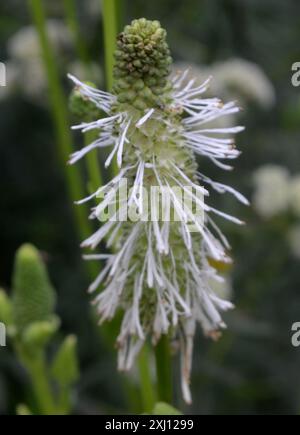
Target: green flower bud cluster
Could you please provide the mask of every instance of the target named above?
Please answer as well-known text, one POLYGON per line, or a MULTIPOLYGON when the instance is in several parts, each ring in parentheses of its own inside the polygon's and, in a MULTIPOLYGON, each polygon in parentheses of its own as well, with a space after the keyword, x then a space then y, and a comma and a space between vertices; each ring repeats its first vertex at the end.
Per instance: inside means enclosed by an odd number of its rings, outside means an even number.
MULTIPOLYGON (((193 152, 183 146, 180 134, 180 129, 182 114, 181 110, 173 107, 171 93, 173 89, 171 83, 168 79, 172 62, 168 45, 166 41, 167 32, 163 29, 158 21, 150 21, 143 18, 133 21, 130 25, 126 26, 123 32, 119 35, 117 43, 118 47, 115 53, 116 63, 114 70, 114 80, 113 93, 117 98, 117 102, 113 108, 113 113, 127 112, 132 121, 127 134, 131 141, 124 150, 124 163, 131 165, 136 163, 137 157, 141 157, 144 161, 151 161, 154 155, 156 164, 161 167, 165 167, 166 174, 173 170, 169 166, 170 161, 178 161, 178 166, 183 168, 188 176, 194 179, 196 168, 197 168, 193 152), (150 119, 137 129, 135 125, 144 114, 146 110, 155 108, 156 116, 150 119), (174 124, 177 128, 171 134, 166 123, 162 122, 163 119, 174 124)), ((117 126, 115 134, 121 134, 117 126)), ((147 180, 147 170, 144 178, 147 180)))
POLYGON ((123 32, 118 36, 117 45, 118 47, 115 53, 116 64, 114 70, 114 74, 115 82, 113 91, 118 97, 119 103, 128 103, 139 110, 143 110, 163 104, 162 98, 170 86, 167 79, 172 61, 169 48, 166 39, 166 31, 162 29, 158 21, 149 21, 143 18, 138 20, 134 20, 130 25, 126 26, 123 32))
MULTIPOLYGON (((78 119, 83 120, 88 122, 92 119, 96 119, 101 118, 102 114, 101 110, 97 108, 93 102, 86 98, 84 98, 79 89, 75 87, 72 91, 69 98, 69 107, 72 114, 78 119)), ((96 85, 91 82, 84 82, 88 85, 96 89, 96 85)))
MULTIPOLYGON (((46 268, 38 250, 30 244, 26 244, 19 249, 16 255, 13 280, 13 290, 11 298, 0 288, 0 319, 7 327, 7 333, 14 347, 17 357, 26 369, 31 379, 36 398, 36 410, 42 415, 55 414, 68 414, 71 409, 71 402, 69 398, 73 384, 78 380, 79 374, 76 352, 77 341, 75 337, 70 336, 62 343, 49 367, 46 361, 47 346, 58 330, 60 325, 60 320, 54 313, 56 294, 50 282, 46 268), (57 383, 56 391, 51 390, 53 381, 57 383), (60 402, 60 394, 64 400, 60 402)), ((24 404, 18 407, 18 413, 28 415, 32 413, 24 404)))

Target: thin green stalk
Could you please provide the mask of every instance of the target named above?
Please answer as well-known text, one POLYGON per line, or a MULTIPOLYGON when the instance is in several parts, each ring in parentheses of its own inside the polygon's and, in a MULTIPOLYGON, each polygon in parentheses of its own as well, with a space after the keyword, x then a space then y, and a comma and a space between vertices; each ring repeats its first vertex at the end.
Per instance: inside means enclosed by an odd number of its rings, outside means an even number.
POLYGON ((156 347, 155 352, 156 361, 157 379, 157 383, 159 400, 172 404, 172 361, 171 357, 170 350, 169 340, 167 335, 163 335, 160 340, 156 347))
MULTIPOLYGON (((78 21, 78 17, 76 13, 76 4, 74 0, 64 0, 67 22, 74 39, 78 57, 85 66, 88 73, 89 71, 88 58, 82 50, 83 46, 77 42, 81 41, 80 27, 78 21)), ((86 165, 88 173, 88 187, 91 192, 96 191, 103 183, 103 179, 97 155, 97 150, 94 150, 86 155, 86 165)), ((123 385, 127 395, 127 397, 132 409, 135 409, 133 402, 136 395, 133 391, 133 387, 125 377, 122 377, 123 385)), ((93 131, 88 131, 84 137, 85 145, 88 145, 94 141, 97 136, 97 132, 93 131)), ((103 328, 102 330, 104 338, 108 339, 109 344, 113 341, 114 333, 113 328, 103 328)), ((99 273, 99 265, 95 263, 89 263, 89 269, 90 273, 93 278, 99 273)), ((110 74, 111 88, 113 77, 112 78, 113 71, 113 67, 111 67, 110 74)), ((114 46, 110 55, 113 60, 113 56, 114 46)), ((116 35, 114 35, 112 40, 116 40, 116 35)), ((122 0, 118 0, 119 4, 122 0)))
POLYGON ((72 404, 70 387, 65 385, 61 385, 61 389, 60 394, 58 400, 59 408, 61 416, 62 415, 69 415, 71 412, 72 408, 72 404))
POLYGON ((68 26, 73 37, 74 42, 77 54, 80 60, 87 66, 89 63, 89 56, 87 48, 81 35, 80 27, 76 10, 76 0, 63 0, 64 4, 65 12, 68 26))
MULTIPOLYGON (((39 38, 42 54, 44 64, 48 82, 50 101, 52 109, 53 120, 55 125, 58 149, 62 168, 64 172, 67 184, 72 201, 78 200, 84 196, 84 190, 79 169, 75 166, 70 168, 65 165, 72 151, 72 138, 68 123, 68 114, 66 101, 61 84, 57 65, 47 33, 46 28, 46 18, 42 0, 29 0, 28 3, 39 38)), ((87 211, 85 207, 74 207, 74 211, 81 239, 87 237, 90 233, 90 227, 87 218, 87 211)))
POLYGON ((117 10, 116 14, 117 16, 117 30, 120 31, 124 26, 123 17, 124 19, 124 9, 125 5, 124 4, 124 0, 116 0, 117 10))
POLYGON ((149 363, 149 349, 147 343, 141 351, 138 362, 140 375, 141 386, 141 390, 143 409, 145 412, 149 413, 153 410, 156 400, 156 396, 150 368, 149 363))
MULTIPOLYGON (((83 41, 80 29, 80 26, 76 9, 76 0, 63 0, 67 24, 74 41, 74 43, 78 57, 84 66, 88 75, 90 68, 88 51, 83 41)), ((102 178, 101 169, 98 162, 97 155, 97 150, 94 150, 87 154, 85 161, 88 174, 88 188, 91 192, 97 190, 102 184, 102 178)), ((88 272, 93 280, 99 272, 98 264, 90 261, 87 265, 88 272)), ((90 132, 86 133, 84 140, 86 145, 90 145, 96 138, 95 130, 90 132)))
POLYGON ((106 72, 106 76, 107 90, 112 91, 113 81, 114 53, 116 48, 116 43, 118 31, 118 5, 117 0, 102 0, 103 8, 103 19, 104 35, 105 57, 106 72))
MULTIPOLYGON (((72 35, 76 49, 77 55, 80 60, 85 67, 88 73, 89 71, 89 58, 87 49, 83 41, 82 34, 81 36, 80 26, 76 9, 76 0, 63 0, 64 2, 65 11, 67 24, 72 35)), ((102 184, 102 176, 100 167, 98 161, 97 156, 97 152, 96 150, 89 153, 86 158, 86 164, 88 172, 89 184, 92 189, 97 190, 102 184)), ((95 132, 91 131, 85 135, 85 145, 91 144, 96 137, 95 132)))
POLYGON ((57 411, 53 397, 53 394, 47 378, 46 367, 44 356, 42 352, 38 354, 31 358, 26 358, 26 362, 25 360, 24 363, 28 371, 31 378, 34 392, 40 411, 42 415, 55 415, 57 411))

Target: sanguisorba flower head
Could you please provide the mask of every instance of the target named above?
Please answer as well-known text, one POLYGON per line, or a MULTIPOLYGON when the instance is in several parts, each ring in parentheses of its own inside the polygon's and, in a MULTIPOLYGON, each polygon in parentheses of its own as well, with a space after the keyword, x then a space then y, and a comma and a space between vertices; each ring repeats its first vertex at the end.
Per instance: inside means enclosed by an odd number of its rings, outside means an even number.
POLYGON ((121 370, 129 370, 148 335, 156 344, 162 334, 179 337, 181 348, 182 374, 182 392, 187 403, 192 401, 189 387, 194 333, 196 322, 200 323, 206 335, 214 338, 225 325, 219 313, 232 308, 232 304, 218 297, 209 286, 211 280, 223 280, 212 266, 212 259, 221 262, 230 262, 227 254, 229 244, 213 219, 213 215, 218 215, 237 223, 241 221, 206 204, 203 198, 208 195, 207 187, 211 187, 221 193, 230 192, 245 204, 246 199, 232 188, 212 180, 198 171, 196 155, 207 158, 223 169, 232 168, 223 159, 235 159, 239 154, 232 139, 227 136, 242 131, 243 127, 223 128, 213 128, 208 125, 218 118, 240 111, 234 102, 223 104, 219 99, 202 97, 209 85, 210 78, 200 86, 195 86, 193 80, 182 86, 188 72, 180 73, 170 81, 169 74, 172 61, 166 39, 166 31, 162 29, 159 22, 140 19, 132 22, 118 37, 118 47, 115 54, 114 85, 112 94, 98 90, 70 76, 76 86, 76 90, 88 104, 93 103, 108 116, 89 123, 83 123, 74 127, 84 132, 95 129, 99 131, 96 141, 71 156, 70 163, 75 162, 93 149, 112 147, 104 165, 109 166, 115 157, 120 172, 107 184, 84 200, 94 199, 105 192, 105 197, 92 211, 92 218, 98 218, 106 207, 116 201, 114 194, 118 188, 120 180, 126 178, 131 191, 126 201, 120 202, 116 213, 83 243, 83 247, 97 248, 104 238, 108 248, 112 248, 112 254, 90 255, 91 259, 106 260, 106 264, 90 288, 92 293, 101 286, 105 288, 96 296, 94 301, 102 321, 112 319, 119 308, 124 312, 120 334, 117 339, 119 351, 118 364, 121 370), (162 188, 169 196, 171 209, 179 219, 161 219, 159 201, 152 201, 150 207, 145 211, 144 195, 155 186, 162 188), (180 201, 175 188, 179 188, 203 212, 194 214, 192 207, 180 201), (138 218, 133 222, 122 218, 130 206, 136 206, 138 218), (189 228, 193 223, 193 233, 189 228))

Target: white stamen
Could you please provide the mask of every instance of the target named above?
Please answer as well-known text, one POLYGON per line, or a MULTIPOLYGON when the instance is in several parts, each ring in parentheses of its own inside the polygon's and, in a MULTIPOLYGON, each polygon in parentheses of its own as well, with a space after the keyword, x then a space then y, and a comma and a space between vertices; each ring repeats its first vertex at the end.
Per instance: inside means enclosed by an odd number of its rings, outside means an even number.
POLYGON ((152 115, 154 113, 155 109, 151 108, 153 109, 148 110, 146 114, 136 123, 136 127, 138 128, 142 126, 152 115))

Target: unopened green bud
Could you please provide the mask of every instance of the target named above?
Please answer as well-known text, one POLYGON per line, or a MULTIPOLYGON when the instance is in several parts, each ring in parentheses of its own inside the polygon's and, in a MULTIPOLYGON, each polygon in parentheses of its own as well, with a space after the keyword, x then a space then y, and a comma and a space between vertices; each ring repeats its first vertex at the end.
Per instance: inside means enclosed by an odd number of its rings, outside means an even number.
POLYGON ((77 355, 77 338, 74 336, 70 336, 65 339, 58 351, 54 360, 52 364, 51 372, 53 377, 60 385, 69 386, 75 383, 79 378, 79 371, 77 355))
POLYGON ((171 61, 170 52, 166 40, 166 31, 162 29, 158 21, 149 21, 143 18, 138 20, 134 20, 130 25, 125 27, 124 31, 118 36, 118 48, 115 53, 116 64, 114 70, 114 76, 115 80, 114 91, 117 96, 120 103, 130 103, 139 110, 160 105, 166 93, 167 76, 169 75, 171 61), (138 100, 133 103, 134 98, 127 98, 120 90, 124 89, 124 82, 128 83, 129 87, 137 92, 138 100), (143 93, 145 82, 148 87, 147 91, 143 93), (142 105, 141 101, 145 102, 142 105))
POLYGON ((32 323, 49 320, 53 314, 55 302, 55 292, 49 280, 46 268, 37 249, 33 245, 26 244, 19 249, 16 255, 13 280, 13 314, 15 323, 18 331, 22 332, 32 323))

